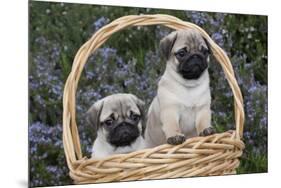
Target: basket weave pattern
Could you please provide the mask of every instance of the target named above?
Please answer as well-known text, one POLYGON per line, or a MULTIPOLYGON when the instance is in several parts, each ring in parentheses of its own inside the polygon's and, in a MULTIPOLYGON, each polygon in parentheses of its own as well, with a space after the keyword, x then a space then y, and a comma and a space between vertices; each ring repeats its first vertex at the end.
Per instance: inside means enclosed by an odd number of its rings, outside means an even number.
POLYGON ((78 51, 73 62, 72 69, 65 84, 63 99, 63 141, 66 159, 70 171, 70 175, 76 184, 118 181, 123 181, 153 179, 216 175, 231 174, 235 173, 235 169, 239 166, 239 158, 242 154, 244 148, 244 144, 241 140, 243 134, 244 114, 242 94, 235 78, 234 72, 230 61, 226 54, 209 36, 203 29, 196 25, 188 22, 183 21, 173 16, 156 14, 158 15, 132 15, 119 18, 97 31, 78 51), (205 137, 196 137, 188 139, 181 145, 174 146, 166 144, 153 148, 141 150, 127 154, 114 155, 101 160, 83 158, 76 121, 76 92, 80 76, 89 56, 93 53, 113 34, 128 27, 135 26, 163 25, 175 30, 192 28, 197 30, 207 39, 210 44, 211 50, 214 56, 223 69, 226 78, 232 90, 234 98, 234 113, 236 130, 212 135, 205 137))

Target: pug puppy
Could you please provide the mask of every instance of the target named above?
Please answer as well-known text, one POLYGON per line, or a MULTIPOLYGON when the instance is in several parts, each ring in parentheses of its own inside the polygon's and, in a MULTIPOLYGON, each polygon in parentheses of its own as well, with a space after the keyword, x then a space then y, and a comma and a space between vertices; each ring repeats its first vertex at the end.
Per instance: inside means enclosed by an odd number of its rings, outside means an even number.
POLYGON ((96 102, 91 107, 87 112, 87 120, 92 126, 96 134, 96 138, 93 145, 92 152, 92 158, 102 158, 106 157, 110 155, 117 154, 126 153, 138 150, 144 148, 144 141, 143 137, 145 128, 144 116, 144 102, 136 97, 135 95, 129 94, 115 94, 106 97, 96 102))
POLYGON ((160 45, 160 49, 166 60, 166 69, 158 84, 158 88, 156 97, 153 100, 149 108, 147 118, 147 124, 145 134, 146 147, 152 147, 166 143, 176 145, 183 143, 188 138, 200 135, 204 136, 209 135, 214 133, 214 129, 211 126, 211 112, 210 108, 211 100, 209 84, 208 64, 210 51, 208 43, 197 30, 190 29, 188 30, 180 30, 172 32, 161 40, 160 45))

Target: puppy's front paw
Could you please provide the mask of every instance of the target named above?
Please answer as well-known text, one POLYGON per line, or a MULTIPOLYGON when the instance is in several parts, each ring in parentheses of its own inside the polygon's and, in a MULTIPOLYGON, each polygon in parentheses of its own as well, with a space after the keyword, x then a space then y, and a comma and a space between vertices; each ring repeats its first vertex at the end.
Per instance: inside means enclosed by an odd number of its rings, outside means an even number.
POLYGON ((167 139, 167 143, 173 145, 178 145, 184 142, 186 139, 184 135, 177 135, 175 136, 170 137, 167 139))
POLYGON ((206 136, 211 135, 217 132, 215 130, 213 127, 207 127, 209 128, 205 128, 199 135, 200 136, 206 136))

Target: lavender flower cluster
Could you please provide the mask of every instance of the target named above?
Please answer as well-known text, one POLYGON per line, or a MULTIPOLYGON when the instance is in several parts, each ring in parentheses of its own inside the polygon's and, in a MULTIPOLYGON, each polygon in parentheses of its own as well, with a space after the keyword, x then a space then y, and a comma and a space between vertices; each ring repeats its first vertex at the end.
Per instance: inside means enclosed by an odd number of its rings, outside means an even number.
POLYGON ((30 124, 28 134, 29 132, 29 151, 30 173, 31 177, 30 182, 30 187, 39 186, 43 186, 64 185, 70 183, 68 179, 65 175, 68 174, 68 170, 64 160, 64 155, 62 141, 62 129, 61 125, 50 126, 39 122, 35 122, 30 124))

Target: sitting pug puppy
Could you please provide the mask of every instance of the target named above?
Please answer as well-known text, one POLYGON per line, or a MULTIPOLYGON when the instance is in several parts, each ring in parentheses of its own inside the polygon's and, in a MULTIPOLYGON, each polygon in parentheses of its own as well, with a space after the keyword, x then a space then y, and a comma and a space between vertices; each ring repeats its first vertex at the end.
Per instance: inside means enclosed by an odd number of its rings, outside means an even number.
POLYGON ((167 61, 165 71, 158 84, 158 88, 156 97, 153 100, 148 111, 146 131, 145 132, 146 147, 152 147, 166 143, 174 145, 181 144, 188 138, 200 135, 209 135, 214 133, 214 130, 211 126, 211 112, 210 108, 211 100, 209 84, 208 65, 210 50, 207 42, 198 31, 191 29, 187 30, 182 30, 174 31, 160 41, 160 49, 167 61))
POLYGON ((143 136, 145 128, 144 116, 144 102, 139 99, 135 96, 131 94, 113 94, 115 95, 108 96, 98 101, 91 106, 87 113, 87 120, 92 126, 96 134, 96 138, 93 145, 92 152, 92 158, 103 158, 113 154, 118 154, 131 152, 140 149, 144 148, 144 143, 143 136))

